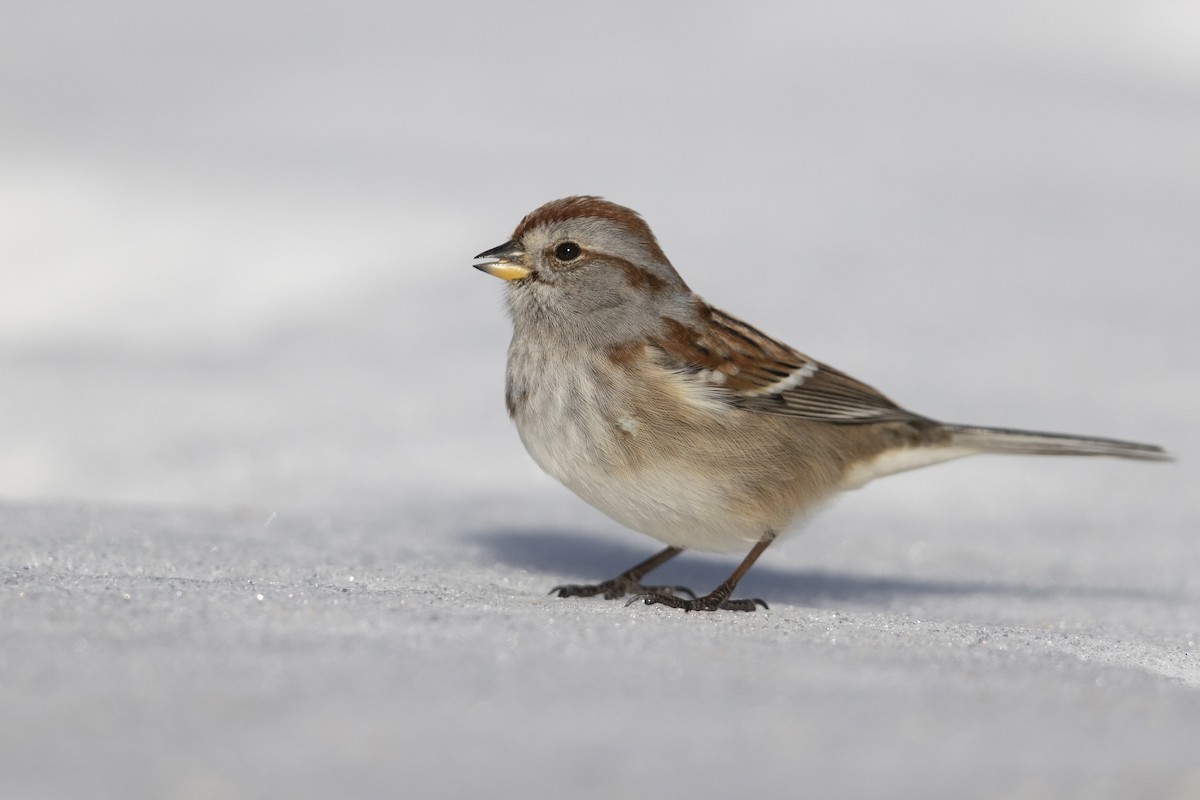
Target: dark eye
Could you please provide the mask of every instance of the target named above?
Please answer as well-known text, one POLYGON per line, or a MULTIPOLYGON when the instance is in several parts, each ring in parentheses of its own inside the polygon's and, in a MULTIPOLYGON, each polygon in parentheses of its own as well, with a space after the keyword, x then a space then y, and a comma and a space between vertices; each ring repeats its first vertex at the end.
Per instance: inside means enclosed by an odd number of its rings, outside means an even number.
POLYGON ((555 249, 554 254, 557 259, 564 262, 571 261, 578 257, 581 253, 581 249, 579 245, 573 242, 564 242, 555 249))

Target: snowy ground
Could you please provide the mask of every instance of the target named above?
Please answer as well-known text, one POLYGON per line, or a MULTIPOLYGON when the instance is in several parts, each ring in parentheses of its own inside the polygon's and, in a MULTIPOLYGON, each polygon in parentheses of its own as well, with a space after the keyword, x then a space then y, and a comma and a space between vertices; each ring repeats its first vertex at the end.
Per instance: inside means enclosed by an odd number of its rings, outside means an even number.
MULTIPOLYGON (((739 796, 1030 798, 1200 797, 1200 543, 1196 252, 1200 252, 1200 18, 1188 3, 1009 3, 992 14, 950 3, 692 4, 687 11, 617 1, 579 12, 540 2, 416 10, 395 4, 272 4, 260 0, 199 7, 25 4, 6 13, 0 45, 0 798, 739 796), (535 470, 506 420, 500 395, 507 333, 497 282, 470 269, 471 255, 504 240, 521 215, 543 201, 579 191, 602 194, 643 211, 679 270, 708 299, 934 417, 1142 439, 1171 447, 1176 465, 985 458, 892 478, 847 497, 765 557, 742 584, 769 612, 707 615, 545 595, 553 584, 610 577, 657 546, 598 515, 535 470)), ((711 589, 736 559, 689 555, 661 571, 663 580, 711 589)))

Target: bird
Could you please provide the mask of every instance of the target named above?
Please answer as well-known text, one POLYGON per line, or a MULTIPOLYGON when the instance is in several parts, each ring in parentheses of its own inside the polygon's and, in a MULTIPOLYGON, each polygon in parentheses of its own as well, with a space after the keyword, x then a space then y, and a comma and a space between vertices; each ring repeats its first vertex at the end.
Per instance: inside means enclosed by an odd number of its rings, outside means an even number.
POLYGON ((904 409, 871 386, 801 352, 708 303, 690 289, 668 259, 646 221, 635 211, 597 196, 579 195, 551 201, 524 216, 507 242, 476 255, 473 266, 506 282, 506 306, 514 329, 508 349, 505 388, 506 408, 529 455, 543 470, 608 517, 667 546, 614 578, 594 584, 568 584, 552 588, 554 596, 622 598, 689 611, 751 611, 768 605, 762 600, 732 597, 738 583, 768 547, 839 493, 891 474, 979 453, 1102 456, 1155 461, 1173 459, 1162 447, 1114 439, 946 423, 904 409), (647 574, 686 550, 747 553, 729 577, 709 593, 698 595, 685 587, 642 584, 647 574))

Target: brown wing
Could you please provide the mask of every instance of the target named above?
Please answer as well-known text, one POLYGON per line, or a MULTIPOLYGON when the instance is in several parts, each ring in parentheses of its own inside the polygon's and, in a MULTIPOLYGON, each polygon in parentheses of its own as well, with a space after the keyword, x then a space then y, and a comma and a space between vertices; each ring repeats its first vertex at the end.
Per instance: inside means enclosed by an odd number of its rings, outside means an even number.
POLYGON ((697 374, 699 378, 726 391, 732 404, 751 411, 800 417, 846 424, 903 420, 908 421, 921 418, 904 410, 873 388, 841 372, 800 353, 734 317, 716 309, 705 307, 703 313, 711 323, 699 330, 671 320, 666 335, 655 342, 670 367, 697 374))

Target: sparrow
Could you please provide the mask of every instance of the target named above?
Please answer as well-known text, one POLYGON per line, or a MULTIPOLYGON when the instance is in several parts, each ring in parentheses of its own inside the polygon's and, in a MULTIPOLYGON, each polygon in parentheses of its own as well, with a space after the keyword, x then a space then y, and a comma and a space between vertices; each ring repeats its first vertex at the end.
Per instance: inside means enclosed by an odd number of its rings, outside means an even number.
POLYGON ((979 453, 1108 456, 1154 461, 1172 459, 1161 447, 1112 439, 945 423, 906 410, 869 385, 800 352, 708 303, 692 292, 664 254, 647 223, 635 211, 594 196, 573 196, 549 202, 523 217, 509 241, 476 255, 474 267, 507 282, 506 302, 513 327, 506 369, 506 406, 526 449, 539 467, 610 518, 662 542, 666 548, 615 577, 597 584, 556 586, 557 596, 626 597, 689 611, 755 611, 762 599, 731 599, 736 585, 770 544, 839 493, 887 475, 979 453), (646 574, 687 549, 727 552, 750 549, 733 573, 711 592, 700 597, 684 587, 642 585, 646 574))

